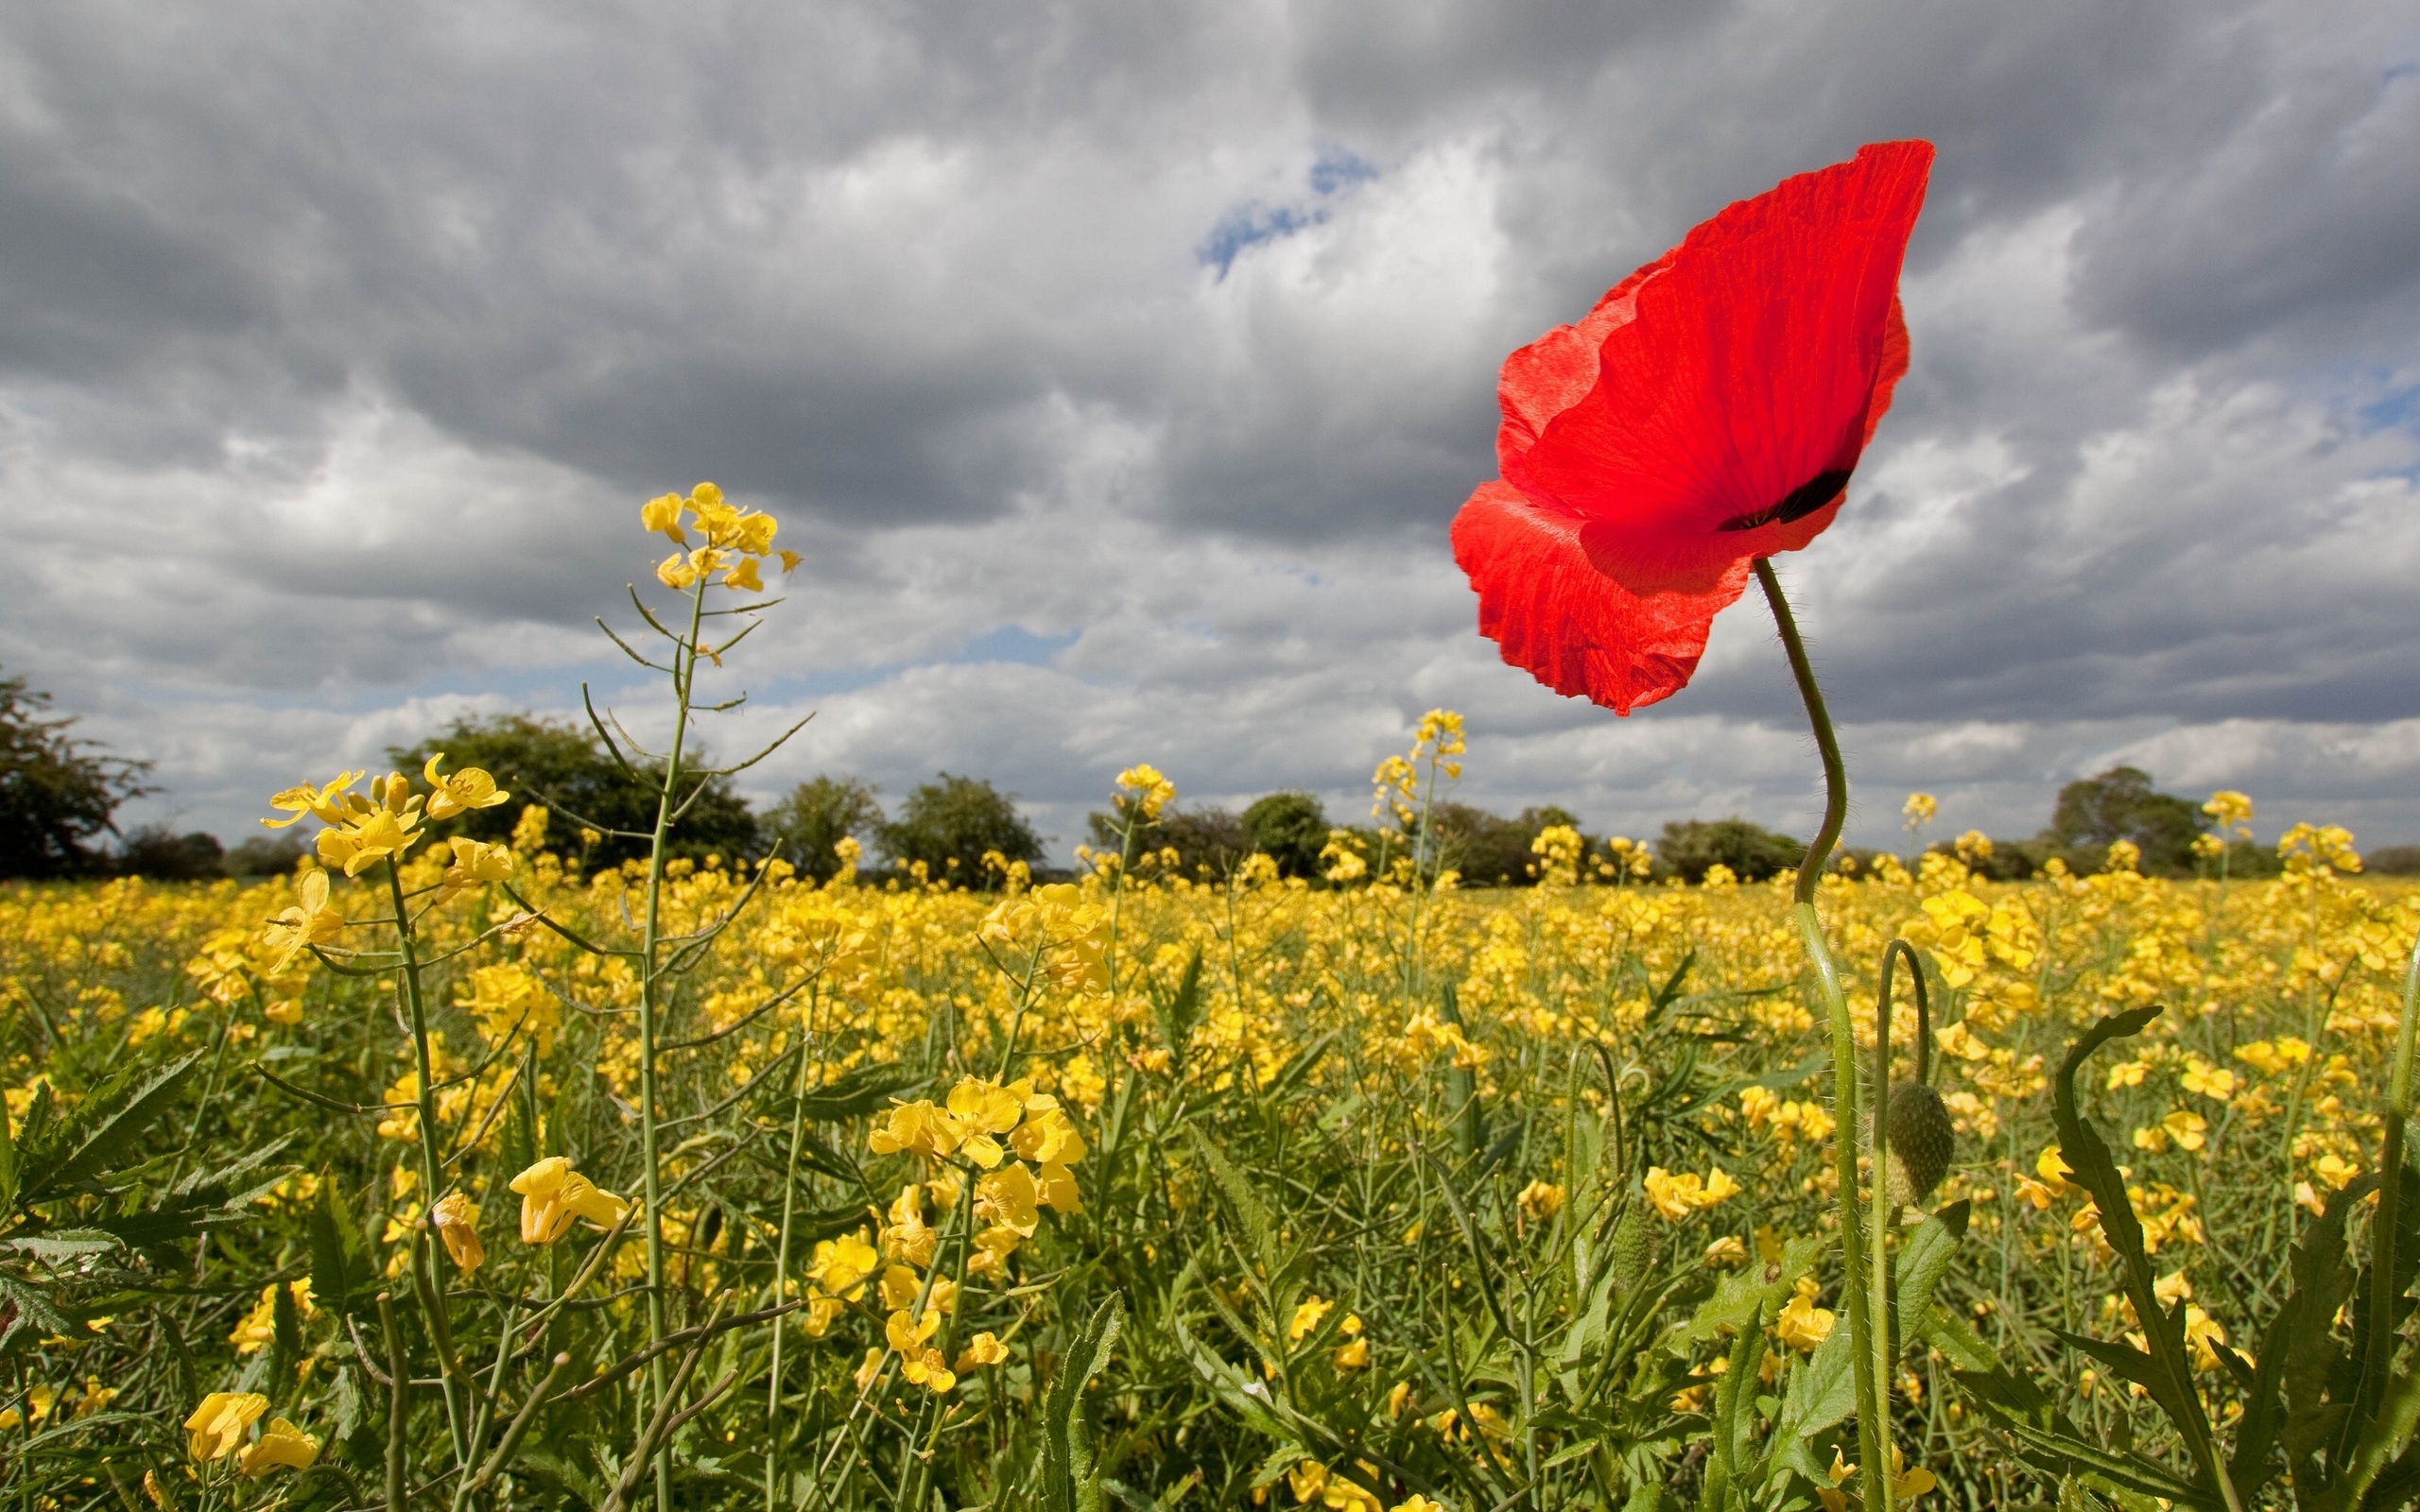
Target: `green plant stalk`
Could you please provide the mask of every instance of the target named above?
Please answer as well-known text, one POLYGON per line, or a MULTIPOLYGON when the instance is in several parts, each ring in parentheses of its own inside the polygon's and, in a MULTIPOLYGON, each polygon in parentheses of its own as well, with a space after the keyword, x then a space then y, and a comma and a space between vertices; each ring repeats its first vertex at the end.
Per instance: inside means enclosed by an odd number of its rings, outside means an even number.
MULTIPOLYGON (((434 1092, 435 1070, 429 1048, 424 991, 414 936, 400 879, 401 856, 389 855, 386 868, 398 936, 402 983, 407 1006, 417 1077, 416 1112, 421 1160, 423 1215, 419 1228, 429 1227, 428 1215, 441 1191, 434 1092)), ((450 1341, 450 1323, 443 1288, 437 1278, 430 1246, 415 1243, 410 1253, 415 1285, 428 1299, 430 1334, 434 1342, 450 1341)), ((458 1470, 469 1473, 471 1452, 453 1370, 441 1367, 441 1392, 458 1470)))
MULTIPOLYGON (((688 633, 676 645, 672 673, 676 701, 675 727, 667 753, 651 843, 643 940, 640 1013, 640 1105, 644 1163, 643 1192, 647 1211, 646 1244, 649 1346, 660 1344, 666 1330, 665 1299, 657 1090, 657 1040, 663 1009, 659 986, 662 899, 667 840, 674 822, 682 760, 691 708, 700 633, 708 577, 701 573, 692 588, 688 633)), ((661 1353, 648 1366, 648 1391, 643 1395, 642 1416, 662 1409, 668 1387, 661 1353)), ((671 1512, 668 1445, 658 1446, 655 1466, 657 1512, 671 1512)))
POLYGON ((389 1293, 381 1292, 375 1299, 387 1361, 389 1383, 389 1419, 384 1469, 385 1476, 386 1512, 408 1512, 406 1451, 408 1370, 389 1293))
POLYGON ((1823 822, 1801 862, 1796 877, 1793 913, 1824 998, 1829 1023, 1835 1085, 1836 1159, 1845 1294, 1853 1340, 1862 1474, 1860 1492, 1867 1512, 1889 1512, 1892 1492, 1884 1403, 1888 1377, 1876 1379, 1875 1342, 1876 1318, 1868 1287, 1858 1283, 1866 1266, 1863 1227, 1858 1200, 1857 1138, 1858 1095, 1856 1048, 1849 1007, 1813 901, 1822 869, 1844 822, 1848 795, 1845 767, 1819 685, 1786 597, 1768 558, 1757 558, 1753 566, 1772 611, 1821 754, 1827 799, 1823 822))
POLYGON ((2390 1076, 2379 1172, 2378 1205, 2373 1221, 2369 1338, 2357 1413, 2365 1417, 2375 1410, 2385 1390, 2394 1341, 2394 1268, 2399 1199, 2407 1125, 2410 1114, 2416 1025, 2420 1021, 2420 943, 2416 943, 2406 971, 2394 1057, 2390 1076))
MULTIPOLYGON (((796 1174, 804 1131, 804 1096, 811 1059, 803 1053, 794 1088, 793 1116, 784 1182, 781 1224, 774 1270, 772 1306, 785 1302, 793 1224, 796 1174)), ((773 1319, 768 1385, 766 1492, 768 1512, 774 1512, 780 1449, 778 1428, 786 1319, 773 1319)), ((811 1037, 817 993, 810 991, 808 1024, 811 1037)))
MULTIPOLYGON (((1874 1385, 1877 1402, 1887 1410, 1895 1342, 1891 1326, 1889 1237, 1892 1214, 1888 1175, 1888 1125, 1891 1033, 1891 978, 1896 965, 1888 948, 1882 960, 1882 985, 1878 994, 1874 1065, 1868 1114, 1871 1221, 1867 1307, 1872 1325, 1870 1348, 1874 1385)), ((1867 1494, 1874 1497, 1876 1486, 1880 1486, 1881 1506, 1889 1506, 1888 1473, 1869 1480, 1867 1494)))

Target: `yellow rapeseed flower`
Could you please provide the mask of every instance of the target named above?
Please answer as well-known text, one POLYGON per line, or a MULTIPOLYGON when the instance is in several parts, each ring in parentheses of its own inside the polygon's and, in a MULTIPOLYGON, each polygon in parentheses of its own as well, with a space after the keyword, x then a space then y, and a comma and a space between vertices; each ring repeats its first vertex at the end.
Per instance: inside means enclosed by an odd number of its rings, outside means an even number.
POLYGON ((265 926, 260 936, 263 946, 279 953, 265 973, 270 976, 281 975, 307 947, 331 943, 340 936, 348 921, 341 913, 330 906, 330 884, 326 870, 314 867, 301 873, 296 884, 298 903, 282 911, 265 926))
POLYGON ((485 1262, 484 1248, 476 1228, 478 1210, 464 1194, 456 1191, 441 1198, 431 1209, 430 1216, 437 1232, 457 1267, 466 1276, 475 1273, 485 1262))
POLYGON ((511 1180, 510 1190, 523 1196, 519 1228, 524 1243, 535 1246, 551 1245, 567 1232, 575 1219, 584 1219, 600 1228, 609 1228, 622 1220, 630 1206, 625 1199, 599 1189, 571 1169, 570 1161, 562 1156, 540 1160, 511 1180))
POLYGON ((250 1427, 266 1411, 269 1400, 263 1394, 216 1392, 207 1395, 183 1424, 189 1435, 189 1452, 193 1459, 208 1463, 238 1451, 250 1427))
POLYGON ((255 1478, 280 1468, 298 1469, 307 1469, 315 1463, 320 1450, 320 1441, 284 1418, 274 1418, 259 1438, 241 1452, 238 1463, 241 1473, 248 1478, 255 1478))

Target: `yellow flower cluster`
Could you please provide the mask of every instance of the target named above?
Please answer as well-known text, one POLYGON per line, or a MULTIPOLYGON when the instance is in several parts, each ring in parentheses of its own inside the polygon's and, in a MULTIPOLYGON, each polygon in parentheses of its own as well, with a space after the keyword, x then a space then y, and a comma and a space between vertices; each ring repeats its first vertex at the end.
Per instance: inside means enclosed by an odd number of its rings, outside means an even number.
POLYGON ((721 587, 753 593, 763 591, 759 561, 777 555, 786 575, 802 560, 796 553, 772 546, 779 524, 770 514, 741 509, 728 502, 717 485, 701 481, 685 496, 668 493, 648 501, 640 511, 644 528, 662 534, 678 545, 690 548, 693 529, 702 539, 685 554, 675 553, 657 566, 656 576, 666 587, 684 592, 719 573, 721 587))

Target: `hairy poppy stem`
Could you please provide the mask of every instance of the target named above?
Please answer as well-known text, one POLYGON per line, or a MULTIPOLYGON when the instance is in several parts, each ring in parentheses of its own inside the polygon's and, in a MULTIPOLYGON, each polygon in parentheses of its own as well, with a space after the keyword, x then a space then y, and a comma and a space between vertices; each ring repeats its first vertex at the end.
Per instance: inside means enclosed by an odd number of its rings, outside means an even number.
MULTIPOLYGON (((1753 566, 1768 601, 1806 707, 1823 762, 1827 795, 1824 821, 1802 860, 1796 878, 1794 915, 1828 1011, 1835 1086, 1835 1148, 1845 1297, 1853 1339, 1860 1454, 1860 1500, 1867 1512, 1889 1512, 1893 1490, 1884 1407, 1889 1383, 1876 1374, 1876 1329, 1888 1321, 1876 1318, 1866 1277, 1865 1233, 1858 1195, 1858 1076, 1850 1009, 1814 903, 1817 881, 1845 819, 1847 775, 1824 699, 1787 599, 1768 558, 1756 558, 1753 566)), ((1878 1186, 1885 1174, 1877 1167, 1873 1176, 1878 1186)))

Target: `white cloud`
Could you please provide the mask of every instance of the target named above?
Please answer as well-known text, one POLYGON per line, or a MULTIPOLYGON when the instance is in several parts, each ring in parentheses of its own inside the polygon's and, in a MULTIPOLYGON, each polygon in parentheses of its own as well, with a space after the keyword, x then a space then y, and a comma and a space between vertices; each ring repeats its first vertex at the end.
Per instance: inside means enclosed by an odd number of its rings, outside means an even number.
POLYGON ((1932 10, 1838 0, 1798 11, 1512 5, 1176 7, 1115 13, 1013 4, 945 20, 878 4, 735 8, 707 18, 387 15, 299 27, 263 0, 194 26, 138 8, 10 16, 1 26, 0 214, 0 651, 171 790, 145 808, 237 834, 269 790, 412 740, 458 710, 573 709, 581 677, 626 696, 629 675, 587 622, 648 569, 637 500, 711 475, 777 512, 808 562, 742 664, 768 702, 715 741, 729 750, 811 705, 821 713, 759 787, 848 767, 901 790, 943 766, 1000 779, 1070 843, 1118 766, 1149 758, 1208 800, 1299 784, 1357 816, 1365 774, 1432 704, 1471 715, 1470 799, 1506 809, 1554 800, 1612 830, 1733 811, 1804 831, 1816 808, 1811 753, 1756 602, 1722 616, 1694 688, 1626 722, 1551 696, 1479 643, 1442 527, 1490 467, 1495 364, 1732 198, 1887 135, 1929 134, 1944 153, 1905 288, 1917 361, 1838 528, 1787 566, 1858 766, 1858 838, 1889 841, 1907 788, 1937 790, 1945 824, 2029 833, 2059 783, 2129 758, 2174 787, 2245 786, 2270 814, 2343 817, 2376 839, 2420 838, 2413 778, 2420 448, 2407 421, 2414 352, 2407 161, 2420 143, 2411 6, 2259 3, 1932 10))

